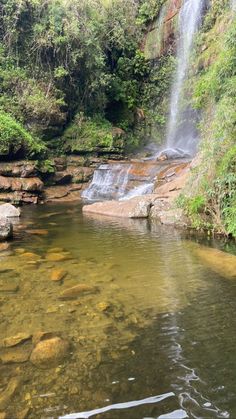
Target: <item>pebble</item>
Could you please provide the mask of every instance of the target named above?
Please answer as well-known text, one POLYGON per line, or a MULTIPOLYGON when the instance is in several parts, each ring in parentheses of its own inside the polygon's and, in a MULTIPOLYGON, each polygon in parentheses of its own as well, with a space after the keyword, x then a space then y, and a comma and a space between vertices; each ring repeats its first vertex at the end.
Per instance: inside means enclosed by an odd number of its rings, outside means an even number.
POLYGON ((79 284, 77 285, 72 287, 64 290, 61 292, 59 298, 64 300, 76 298, 82 294, 96 291, 95 287, 90 286, 86 284, 79 284))
POLYGON ((62 269, 57 269, 52 271, 50 279, 55 282, 59 282, 63 280, 67 274, 67 271, 62 269))

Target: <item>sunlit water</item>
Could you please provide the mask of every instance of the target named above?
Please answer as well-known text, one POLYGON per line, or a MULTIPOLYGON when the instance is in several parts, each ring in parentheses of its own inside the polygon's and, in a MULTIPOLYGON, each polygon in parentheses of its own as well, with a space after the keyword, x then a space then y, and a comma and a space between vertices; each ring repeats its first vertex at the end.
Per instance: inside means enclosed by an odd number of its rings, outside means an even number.
MULTIPOLYGON (((61 206, 42 206, 25 208, 16 240, 12 244, 10 250, 0 253, 0 279, 5 282, 17 281, 18 290, 13 292, 0 292, 0 310, 1 314, 0 333, 1 339, 23 332, 34 334, 40 331, 53 331, 71 342, 71 353, 61 365, 44 370, 38 369, 28 361, 24 363, 0 364, 0 397, 11 377, 21 376, 21 385, 4 411, 8 411, 10 418, 15 419, 26 407, 30 407, 28 418, 56 418, 60 417, 117 419, 192 418, 205 418, 236 417, 236 315, 236 278, 228 278, 215 273, 209 265, 204 265, 196 251, 201 245, 185 238, 176 230, 164 228, 146 221, 83 217, 79 205, 61 206), (63 301, 58 298, 61 291, 80 282, 96 286, 97 293, 80 296, 74 300, 63 301), (55 263, 44 259, 50 249, 62 247, 69 254, 69 260, 55 263), (50 281, 51 271, 59 266, 69 272, 61 284, 50 281), (35 264, 22 253, 33 252, 40 256, 40 260, 35 264), (49 235, 31 235, 29 229, 46 229, 49 235)), ((221 246, 221 242, 210 244, 221 246)), ((236 254, 233 246, 230 251, 236 254)))

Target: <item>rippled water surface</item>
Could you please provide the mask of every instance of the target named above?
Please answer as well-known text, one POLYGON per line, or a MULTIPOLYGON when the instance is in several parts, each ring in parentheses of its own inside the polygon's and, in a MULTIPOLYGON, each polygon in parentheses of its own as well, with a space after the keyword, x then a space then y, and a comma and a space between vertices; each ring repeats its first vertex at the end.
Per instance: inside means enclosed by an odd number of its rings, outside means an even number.
MULTIPOLYGON (((33 347, 38 332, 51 332, 70 342, 70 352, 62 363, 46 369, 37 368, 28 359, 24 362, 0 361, 0 410, 7 412, 9 418, 56 418, 65 416, 71 418, 135 419, 174 418, 236 418, 236 257, 213 249, 224 246, 220 243, 199 244, 196 240, 184 239, 178 231, 161 227, 143 220, 129 220, 82 216, 80 206, 71 204, 63 206, 41 206, 24 208, 16 239, 7 250, 0 252, 0 340, 22 333, 33 335, 33 341, 19 344, 16 350, 23 351, 33 347), (94 287, 94 292, 89 292, 67 300, 61 299, 62 291, 80 283, 94 287), (6 404, 2 402, 8 383, 17 377, 18 385, 6 404), (53 270, 63 268, 67 274, 61 282, 52 282, 51 277, 53 270), (52 261, 49 253, 63 255, 62 261, 52 261)), ((229 250, 232 255, 236 254, 236 249, 232 246, 229 250)))

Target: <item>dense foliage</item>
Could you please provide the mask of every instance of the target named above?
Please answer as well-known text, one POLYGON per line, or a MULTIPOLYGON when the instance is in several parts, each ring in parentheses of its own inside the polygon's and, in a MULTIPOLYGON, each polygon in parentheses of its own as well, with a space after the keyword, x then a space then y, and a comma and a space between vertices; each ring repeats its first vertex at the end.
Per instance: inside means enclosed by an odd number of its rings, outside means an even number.
MULTIPOLYGON (((100 117, 100 122, 106 118, 116 125, 127 130, 134 130, 136 109, 142 100, 144 86, 148 79, 150 69, 140 48, 144 24, 153 19, 164 1, 112 0, 0 0, 0 109, 14 117, 28 129, 32 135, 47 141, 50 148, 52 138, 61 136, 66 126, 70 124, 76 114, 84 113, 88 118, 100 117)), ((108 129, 105 121, 104 130, 108 129)))
POLYGON ((192 181, 190 195, 179 198, 179 204, 183 206, 190 217, 194 226, 211 229, 236 236, 236 20, 232 12, 227 12, 227 8, 216 9, 220 2, 216 2, 206 18, 206 22, 199 40, 199 53, 197 58, 198 72, 195 78, 194 87, 194 106, 202 112, 202 122, 200 128, 202 136, 200 155, 201 164, 196 168, 192 181))
POLYGON ((0 157, 7 156, 13 157, 17 156, 20 157, 26 153, 30 156, 35 157, 38 155, 42 155, 45 151, 45 147, 39 139, 34 138, 16 121, 9 115, 2 112, 0 112, 0 157))

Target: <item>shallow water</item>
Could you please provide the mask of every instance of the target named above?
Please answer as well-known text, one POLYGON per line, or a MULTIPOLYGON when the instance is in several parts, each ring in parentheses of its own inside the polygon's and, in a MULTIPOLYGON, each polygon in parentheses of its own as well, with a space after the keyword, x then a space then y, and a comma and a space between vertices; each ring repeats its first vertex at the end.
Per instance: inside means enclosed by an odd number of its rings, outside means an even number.
MULTIPOLYGON (((38 331, 54 332, 71 342, 71 351, 65 362, 48 369, 38 369, 28 361, 22 363, 0 364, 0 397, 11 377, 21 377, 21 383, 5 410, 12 419, 29 407, 28 418, 54 418, 75 413, 68 417, 79 418, 88 417, 110 419, 199 418, 236 417, 236 359, 235 355, 236 339, 236 277, 232 276, 232 269, 224 275, 199 256, 198 249, 205 249, 206 256, 209 248, 201 245, 223 247, 222 243, 200 243, 183 237, 178 231, 161 227, 144 220, 129 220, 82 216, 80 206, 71 205, 26 207, 23 212, 16 239, 8 250, 0 253, 0 340, 24 331, 34 336, 38 331), (96 286, 96 292, 65 301, 59 298, 61 291, 80 283, 96 286), (63 267, 68 273, 61 283, 52 282, 50 278, 52 270, 63 267), (56 248, 56 253, 66 252, 66 261, 56 262, 47 260, 48 252, 56 248), (12 292, 1 291, 1 281, 17 285, 12 292), (43 234, 32 234, 31 229, 46 229, 43 234), (28 251, 40 256, 27 256, 28 251)), ((236 255, 236 250, 232 244, 230 252, 236 255)))

